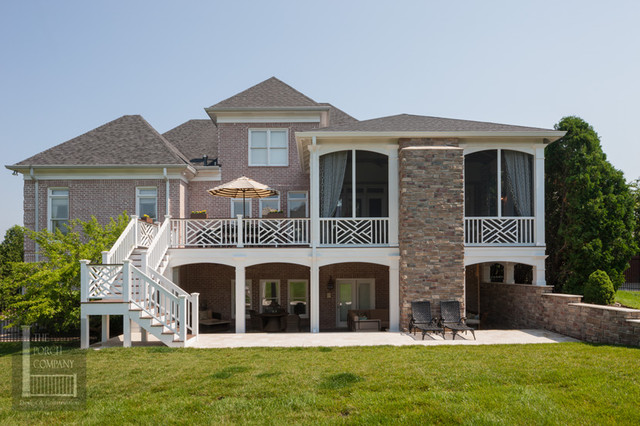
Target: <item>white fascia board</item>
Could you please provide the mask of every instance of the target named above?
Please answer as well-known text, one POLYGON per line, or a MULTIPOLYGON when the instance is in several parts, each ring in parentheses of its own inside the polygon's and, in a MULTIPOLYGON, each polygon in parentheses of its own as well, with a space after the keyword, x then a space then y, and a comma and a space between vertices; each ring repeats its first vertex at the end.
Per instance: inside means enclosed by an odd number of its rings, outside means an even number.
POLYGON ((220 167, 216 166, 207 166, 205 167, 196 167, 196 172, 198 173, 194 177, 189 180, 191 181, 221 181, 221 172, 220 167))
POLYGON ((404 132, 400 131, 379 132, 369 131, 344 131, 340 132, 324 131, 310 131, 296 132, 296 137, 306 138, 314 136, 318 138, 343 138, 347 139, 364 138, 454 138, 458 139, 463 138, 498 138, 503 139, 508 138, 512 139, 523 138, 540 138, 548 140, 552 142, 564 136, 566 132, 562 131, 548 131, 542 130, 540 131, 408 131, 404 132))
MULTIPOLYGON (((112 179, 116 180, 139 179, 165 179, 164 169, 167 169, 166 177, 171 180, 179 179, 187 183, 188 181, 187 176, 196 171, 191 167, 177 167, 174 165, 166 167, 156 166, 112 166, 108 167, 82 166, 71 167, 67 166, 37 166, 33 167, 33 177, 38 180, 101 180, 112 179)), ((32 180, 28 167, 24 168, 21 166, 17 171, 23 173, 24 180, 32 180)))
POLYGON ((320 113, 309 112, 311 113, 299 113, 291 114, 281 113, 277 114, 269 113, 225 113, 217 114, 217 118, 216 120, 218 124, 227 123, 320 123, 321 120, 320 113))

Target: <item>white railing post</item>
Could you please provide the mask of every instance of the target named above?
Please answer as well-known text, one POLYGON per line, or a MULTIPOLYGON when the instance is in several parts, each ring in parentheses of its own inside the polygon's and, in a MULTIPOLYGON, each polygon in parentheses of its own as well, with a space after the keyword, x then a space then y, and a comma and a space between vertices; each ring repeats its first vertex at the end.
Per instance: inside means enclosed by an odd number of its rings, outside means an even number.
POLYGON ((138 247, 139 245, 139 217, 136 215, 132 215, 131 218, 134 222, 134 231, 133 229, 134 235, 134 247, 138 247))
POLYGON ((179 333, 181 339, 185 344, 187 340, 187 296, 181 294, 179 297, 180 302, 179 307, 180 310, 179 315, 179 324, 180 328, 179 333))
POLYGON ((109 257, 109 251, 103 251, 101 252, 102 258, 102 264, 109 264, 111 263, 109 257))
POLYGON ((81 302, 88 302, 88 295, 90 283, 89 273, 88 266, 91 262, 88 260, 80 260, 81 274, 81 302))
POLYGON ((237 247, 239 248, 243 248, 244 246, 244 237, 243 220, 243 216, 239 214, 237 216, 237 247))
POLYGON ((123 302, 130 303, 130 297, 131 275, 131 261, 128 259, 123 260, 122 284, 122 288, 123 302))
POLYGON ((199 336, 199 293, 191 293, 192 315, 192 332, 195 336, 199 336))

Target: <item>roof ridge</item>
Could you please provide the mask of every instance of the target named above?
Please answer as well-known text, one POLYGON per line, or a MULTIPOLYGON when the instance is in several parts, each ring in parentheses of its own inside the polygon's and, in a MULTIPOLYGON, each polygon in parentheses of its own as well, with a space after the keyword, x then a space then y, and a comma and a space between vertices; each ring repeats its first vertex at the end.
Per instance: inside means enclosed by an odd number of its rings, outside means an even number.
POLYGON ((277 107, 320 106, 317 102, 308 96, 274 76, 271 77, 217 103, 205 109, 227 108, 243 108, 258 107, 262 108, 277 107), (283 88, 287 90, 277 90, 283 88), (287 105, 288 101, 292 103, 287 105), (251 103, 255 105, 246 105, 251 103), (268 97, 269 101, 265 101, 268 97), (268 104, 273 101, 273 104, 268 104))

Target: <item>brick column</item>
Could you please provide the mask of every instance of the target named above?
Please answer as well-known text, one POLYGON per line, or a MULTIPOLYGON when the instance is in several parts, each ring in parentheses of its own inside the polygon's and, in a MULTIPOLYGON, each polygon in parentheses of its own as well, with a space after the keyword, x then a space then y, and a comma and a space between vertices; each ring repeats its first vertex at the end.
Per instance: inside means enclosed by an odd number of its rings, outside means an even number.
POLYGON ((400 270, 400 306, 401 328, 407 328, 411 309, 411 300, 429 300, 432 304, 432 315, 439 315, 441 300, 459 300, 464 313, 464 234, 463 230, 464 208, 463 149, 454 146, 457 142, 449 140, 413 139, 400 141, 400 183, 399 226, 400 270))

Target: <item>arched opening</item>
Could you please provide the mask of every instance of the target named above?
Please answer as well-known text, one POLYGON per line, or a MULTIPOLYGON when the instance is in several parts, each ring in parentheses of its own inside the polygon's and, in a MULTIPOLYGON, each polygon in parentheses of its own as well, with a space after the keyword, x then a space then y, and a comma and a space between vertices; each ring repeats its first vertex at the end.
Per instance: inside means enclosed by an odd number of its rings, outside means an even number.
POLYGON ((388 193, 388 156, 370 151, 358 150, 345 150, 322 155, 320 159, 320 217, 352 218, 367 217, 387 217, 389 208, 388 193))

